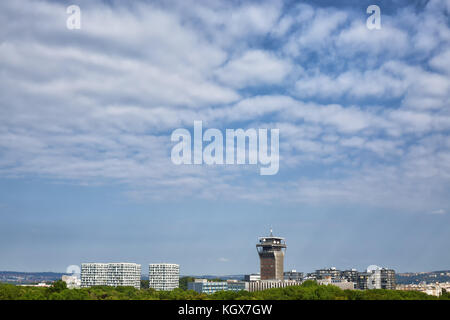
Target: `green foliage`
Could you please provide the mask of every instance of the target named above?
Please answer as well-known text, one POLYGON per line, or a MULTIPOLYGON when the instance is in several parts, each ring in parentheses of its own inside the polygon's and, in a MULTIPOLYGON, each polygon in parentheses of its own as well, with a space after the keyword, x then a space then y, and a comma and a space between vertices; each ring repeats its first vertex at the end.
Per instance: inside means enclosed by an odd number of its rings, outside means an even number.
POLYGON ((20 296, 20 287, 10 284, 0 284, 0 300, 14 300, 16 297, 20 296))
POLYGON ((440 297, 441 300, 450 300, 450 292, 449 292, 444 289, 442 289, 442 295, 440 297))
POLYGON ((208 281, 213 282, 222 282, 226 281, 226 280, 219 278, 211 278, 213 279, 208 279, 208 281))
POLYGON ((179 288, 183 290, 187 290, 188 284, 187 286, 188 282, 193 282, 195 278, 193 277, 181 277, 179 280, 179 288))
MULTIPOLYGON (((117 287, 99 286, 88 288, 68 289, 62 281, 56 281, 50 288, 17 286, 10 284, 0 284, 0 300, 265 300, 269 299, 278 300, 434 300, 439 299, 450 300, 450 293, 444 292, 439 298, 415 291, 375 290, 344 290, 332 285, 319 285, 313 281, 307 281, 299 286, 291 286, 284 288, 276 288, 255 292, 241 291, 237 292, 229 291, 221 291, 210 295, 198 293, 194 291, 181 288, 170 291, 157 291, 151 288, 137 289, 133 287, 117 287)), ((180 278, 180 286, 182 282, 180 278)))
POLYGON ((304 287, 313 287, 317 286, 317 282, 313 280, 307 280, 303 282, 302 285, 304 287))
POLYGON ((349 300, 355 300, 436 300, 438 297, 431 296, 426 294, 422 292, 414 291, 385 290, 382 289, 373 289, 375 290, 358 291, 346 290, 346 294, 349 300))
POLYGON ((192 290, 183 290, 179 288, 178 288, 171 291, 160 291, 158 292, 159 296, 159 299, 166 300, 204 300, 208 297, 207 296, 206 294, 199 294, 196 292, 192 290))
POLYGON ((58 280, 54 282, 51 287, 48 288, 49 293, 58 293, 63 291, 66 289, 67 289, 67 283, 61 280, 58 280))
POLYGON ((141 280, 140 283, 140 288, 143 289, 149 288, 149 280, 141 280))

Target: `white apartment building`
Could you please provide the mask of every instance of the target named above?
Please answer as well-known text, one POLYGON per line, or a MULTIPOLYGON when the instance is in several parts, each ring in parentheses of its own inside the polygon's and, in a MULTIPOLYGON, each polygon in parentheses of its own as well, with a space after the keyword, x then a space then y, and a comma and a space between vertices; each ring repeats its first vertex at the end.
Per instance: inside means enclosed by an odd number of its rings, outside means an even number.
POLYGON ((138 289, 140 288, 141 272, 141 265, 133 263, 83 263, 81 267, 81 287, 87 287, 104 285, 107 286, 132 286, 138 289))
POLYGON ((107 284, 108 264, 104 263, 82 263, 81 268, 81 287, 102 286, 107 284))
POLYGON ((149 264, 149 288, 153 288, 157 290, 164 291, 170 291, 174 289, 179 287, 179 264, 161 263, 157 263, 155 264, 149 264))
POLYGON ((367 272, 370 273, 367 283, 367 289, 381 289, 381 273, 380 269, 374 269, 369 271, 369 269, 368 268, 367 272))

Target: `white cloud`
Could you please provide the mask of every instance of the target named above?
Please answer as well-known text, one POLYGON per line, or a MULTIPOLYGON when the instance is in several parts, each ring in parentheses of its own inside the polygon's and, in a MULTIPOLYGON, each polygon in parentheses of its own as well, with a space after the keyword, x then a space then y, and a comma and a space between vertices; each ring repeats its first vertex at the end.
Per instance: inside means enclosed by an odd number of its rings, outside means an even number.
POLYGON ((390 62, 384 65, 380 68, 365 71, 353 70, 346 71, 335 76, 320 73, 302 78, 296 82, 296 93, 301 97, 314 97, 337 98, 344 96, 355 98, 377 97, 386 98, 393 98, 402 96, 410 84, 410 79, 406 79, 402 73, 392 70, 395 63, 390 62))
POLYGON ((448 208, 450 145, 448 134, 450 128, 448 67, 445 63, 448 55, 447 30, 440 13, 435 23, 430 20, 431 6, 425 13, 401 12, 384 20, 380 34, 368 31, 352 10, 322 9, 307 5, 298 5, 291 11, 284 11, 281 3, 264 2, 233 6, 224 2, 174 2, 170 5, 156 4, 108 5, 84 1, 82 30, 70 33, 65 27, 65 8, 53 2, 25 2, 25 6, 10 1, 1 3, 0 19, 7 22, 1 32, 0 61, 2 72, 0 79, 0 175, 5 176, 37 176, 86 184, 99 183, 125 183, 129 195, 135 199, 175 199, 183 197, 241 199, 248 201, 286 201, 328 203, 335 202, 379 205, 429 211, 430 203, 439 208, 448 208), (175 166, 170 161, 170 131, 179 127, 191 128, 194 120, 203 120, 206 127, 280 127, 281 159, 279 181, 260 180, 256 168, 175 166), (420 48, 414 48, 414 39, 425 38, 428 34, 418 29, 407 30, 401 26, 413 17, 431 29, 434 36, 432 43, 420 42, 420 48), (432 54, 422 50, 428 46, 432 54))
POLYGON ((383 22, 381 30, 369 30, 366 26, 365 21, 357 20, 352 23, 350 27, 341 31, 335 42, 341 52, 349 56, 352 56, 362 52, 374 55, 383 54, 388 54, 394 57, 400 57, 406 55, 409 51, 410 45, 407 32, 393 26, 387 22, 385 17, 383 14, 383 22), (389 46, 385 45, 389 42, 389 46))
POLYGON ((260 50, 251 50, 246 52, 241 56, 235 59, 228 61, 225 66, 217 70, 217 75, 220 81, 234 88, 244 88, 248 86, 255 86, 269 84, 281 85, 292 67, 289 62, 283 60, 278 58, 271 53, 260 50))
POLYGON ((439 71, 444 72, 448 74, 450 74, 450 63, 449 65, 450 57, 450 50, 447 50, 433 57, 429 62, 430 66, 439 71))
MULTIPOLYGON (((346 12, 333 9, 316 9, 309 5, 300 4, 293 11, 294 21, 296 22, 294 27, 296 30, 290 37, 283 50, 293 56, 303 55, 306 52, 314 50, 319 51, 327 46, 331 37, 338 31, 340 26, 347 20, 348 16, 346 12)), ((285 17, 280 21, 279 28, 286 28, 291 25, 283 26, 283 24, 289 23, 288 17, 285 17)))

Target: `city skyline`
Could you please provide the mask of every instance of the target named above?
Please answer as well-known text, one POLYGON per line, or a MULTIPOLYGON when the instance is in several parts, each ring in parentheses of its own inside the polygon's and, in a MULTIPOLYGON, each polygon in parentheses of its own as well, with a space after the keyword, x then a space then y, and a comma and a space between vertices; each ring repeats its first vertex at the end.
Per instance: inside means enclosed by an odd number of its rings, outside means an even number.
MULTIPOLYGON (((258 272, 259 259, 254 247, 258 237, 267 233, 270 227, 289 241, 284 263, 285 269, 314 270, 330 266, 362 270, 373 263, 403 272, 450 270, 450 255, 446 254, 450 240, 450 51, 449 0, 377 0, 381 16, 380 28, 370 28, 372 1, 290 0, 241 1, 143 0, 128 2, 111 0, 37 1, 0 1, 0 97, 0 270, 27 271, 63 271, 84 261, 131 261, 142 265, 163 260, 181 265, 181 274, 234 274, 258 272), (227 130, 249 130, 257 135, 252 145, 279 153, 270 175, 261 174, 267 152, 258 152, 258 162, 236 162, 186 164, 170 157, 177 144, 170 135, 182 127, 194 141, 184 149, 201 157, 198 147, 207 149, 211 136, 226 136, 227 130), (195 123, 201 123, 204 132, 217 134, 195 139, 195 123), (260 130, 276 135, 276 149, 259 142, 271 139, 260 130), (73 9, 80 8, 79 25, 73 9)), ((248 152, 249 161, 257 153, 234 145, 229 151, 225 141, 214 150, 214 156, 248 152)))
MULTIPOLYGON (((285 278, 286 273, 297 273, 299 272, 304 275, 316 273, 320 271, 334 270, 343 271, 361 271, 352 266, 350 267, 338 268, 330 265, 314 269, 314 272, 308 272, 308 270, 297 270, 292 267, 287 269, 284 268, 284 263, 285 253, 282 253, 281 256, 272 256, 271 253, 273 249, 278 250, 282 249, 286 250, 286 245, 285 238, 274 235, 272 227, 271 226, 269 233, 265 236, 258 237, 259 243, 256 245, 259 257, 260 270, 265 270, 264 272, 246 273, 236 273, 233 275, 258 275, 263 274, 264 276, 262 280, 279 280, 285 278), (272 262, 268 262, 272 259, 276 266, 268 266, 272 262), (267 260, 268 256, 272 257, 267 260), (275 261, 279 259, 279 263, 275 261)), ((181 265, 170 262, 154 262, 148 263, 150 270, 148 274, 150 279, 151 269, 156 267, 155 272, 158 272, 164 270, 173 270, 170 268, 176 268, 176 273, 180 276, 197 276, 201 274, 179 274, 180 266, 181 265)), ((82 270, 84 265, 99 265, 104 266, 117 264, 134 265, 137 263, 128 261, 114 262, 102 262, 86 261, 80 264, 81 266, 80 270, 82 270)), ((370 272, 373 270, 381 268, 384 269, 395 269, 386 266, 380 267, 374 264, 372 264, 362 269, 362 272, 370 272)), ((76 270, 80 267, 76 265, 70 265, 64 273, 69 274, 77 274, 76 270)), ((210 276, 219 275, 213 272, 203 273, 202 276, 210 276)), ((142 270, 141 276, 146 276, 146 273, 142 270)), ((231 276, 234 274, 222 274, 222 276, 231 276)), ((142 264, 137 264, 140 269, 142 264)))

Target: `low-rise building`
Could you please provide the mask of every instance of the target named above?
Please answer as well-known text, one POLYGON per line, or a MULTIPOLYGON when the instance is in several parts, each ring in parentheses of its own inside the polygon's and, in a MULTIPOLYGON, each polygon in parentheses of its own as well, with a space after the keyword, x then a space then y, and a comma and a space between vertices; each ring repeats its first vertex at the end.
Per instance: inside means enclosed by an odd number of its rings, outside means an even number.
POLYGON ((325 277, 325 278, 317 280, 318 285, 333 285, 338 287, 343 290, 353 290, 356 288, 356 284, 354 282, 350 282, 346 279, 334 279, 330 276, 325 277))
POLYGON ((265 290, 273 288, 282 288, 290 286, 301 285, 302 281, 290 280, 262 280, 258 281, 250 282, 248 284, 248 291, 252 292, 265 290))
POLYGON ((298 272, 295 270, 290 270, 292 271, 288 271, 284 272, 284 280, 291 280, 302 281, 304 277, 304 276, 303 272, 298 272))
POLYGON ((425 293, 429 295, 437 296, 438 297, 442 295, 443 291, 444 290, 448 292, 450 292, 450 282, 441 283, 437 282, 433 283, 429 283, 421 282, 423 283, 415 284, 401 284, 396 286, 396 290, 413 291, 417 291, 425 293))
POLYGON ((203 293, 210 294, 220 291, 224 291, 228 290, 228 283, 225 281, 209 281, 206 279, 194 279, 194 282, 189 282, 188 285, 188 290, 193 290, 199 293, 203 293))
POLYGON ((330 267, 332 268, 320 269, 316 270, 315 273, 316 279, 323 279, 327 277, 327 276, 331 276, 332 279, 336 279, 341 278, 341 271, 335 268, 336 267, 330 267))
POLYGON ((210 294, 220 291, 235 291, 235 292, 244 290, 249 291, 249 284, 257 281, 248 282, 236 280, 218 281, 209 281, 206 279, 194 279, 194 282, 188 282, 188 290, 193 290, 199 293, 203 293, 210 294))
POLYGON ((63 281, 66 283, 67 288, 71 289, 75 288, 79 288, 81 285, 81 279, 75 275, 63 275, 61 279, 63 281))
POLYGON ((254 274, 244 275, 244 281, 248 282, 253 281, 259 281, 261 278, 259 273, 254 274))
POLYGON ((244 291, 242 290, 248 291, 248 282, 236 280, 227 280, 228 289, 226 290, 231 291, 244 291))
POLYGON ((43 282, 41 282, 37 284, 21 284, 18 286, 29 287, 50 287, 53 285, 49 284, 43 282))

